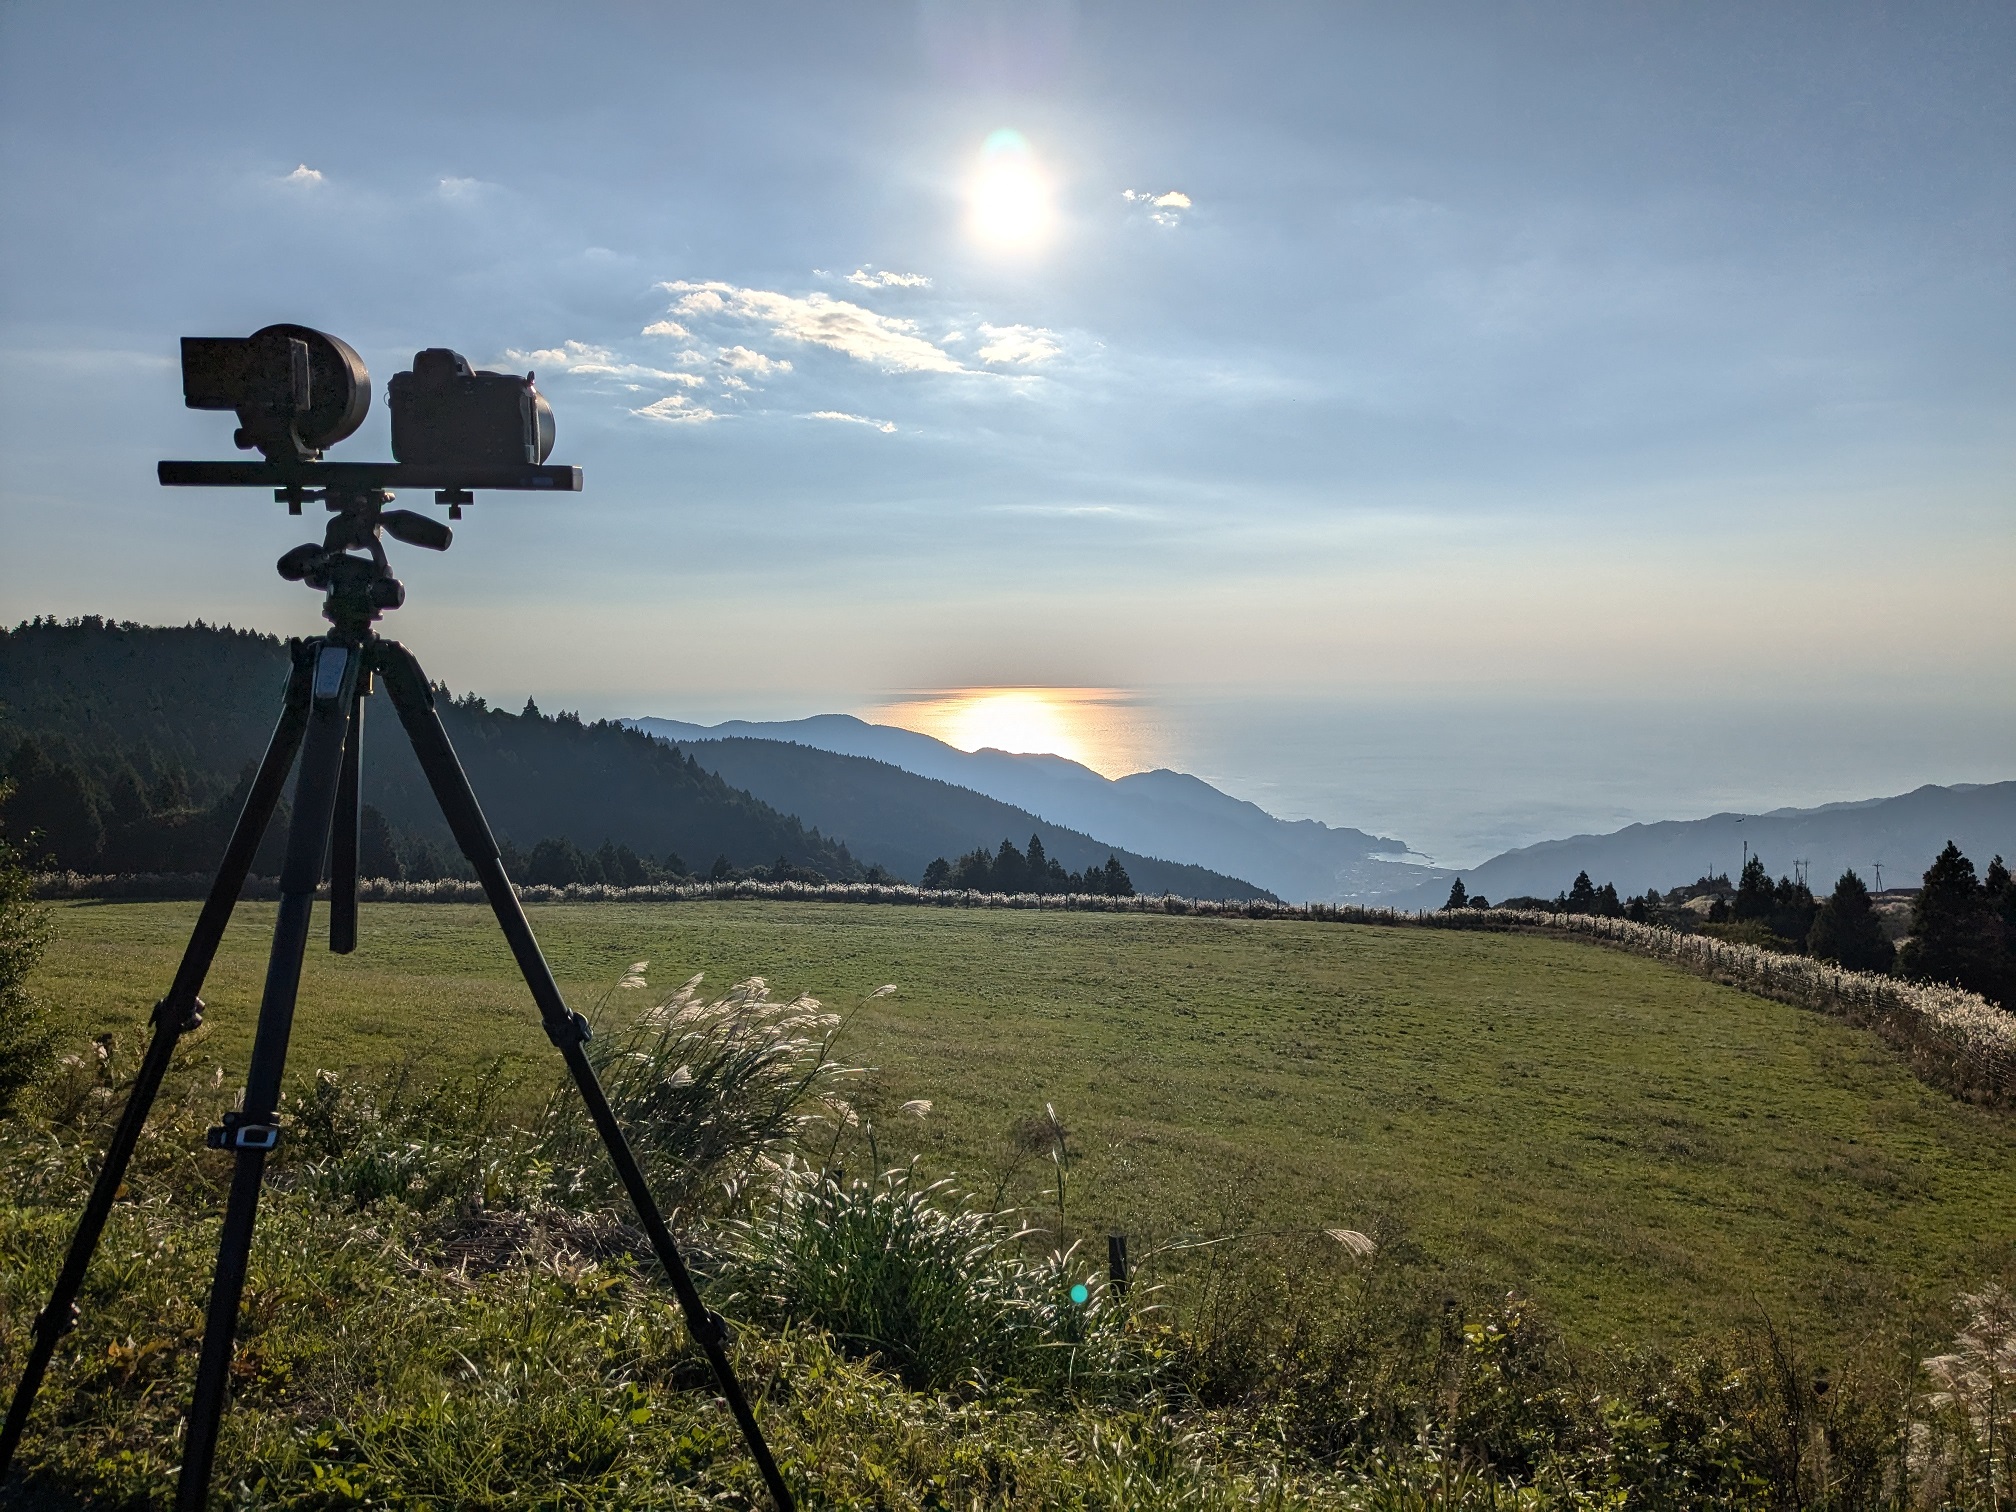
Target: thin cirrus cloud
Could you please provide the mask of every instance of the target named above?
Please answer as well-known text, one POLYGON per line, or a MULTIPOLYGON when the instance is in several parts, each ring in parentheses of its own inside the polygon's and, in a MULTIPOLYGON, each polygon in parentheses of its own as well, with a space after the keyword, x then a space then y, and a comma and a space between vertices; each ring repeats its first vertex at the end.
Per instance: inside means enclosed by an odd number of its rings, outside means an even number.
POLYGON ((285 183, 304 186, 317 185, 323 183, 325 174, 302 163, 292 171, 280 177, 280 181, 285 183))
POLYGON ((885 434, 894 434, 898 427, 892 422, 852 413, 830 410, 813 411, 803 418, 814 420, 851 423, 869 427, 885 434))

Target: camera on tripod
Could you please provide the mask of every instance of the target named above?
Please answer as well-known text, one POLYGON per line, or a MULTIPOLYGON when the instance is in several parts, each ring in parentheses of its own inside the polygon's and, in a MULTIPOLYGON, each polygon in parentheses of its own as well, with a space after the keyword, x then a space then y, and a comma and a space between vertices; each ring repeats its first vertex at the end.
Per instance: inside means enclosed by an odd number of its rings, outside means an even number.
MULTIPOLYGON (((241 450, 258 449, 271 464, 320 462, 326 448, 356 432, 369 410, 371 380, 357 352, 339 339, 302 325, 270 325, 246 338, 182 338, 184 402, 189 409, 236 410, 240 424, 233 438, 241 450)), ((417 352, 411 370, 394 375, 387 388, 395 463, 439 469, 490 470, 539 466, 550 455, 557 435, 553 410, 528 373, 523 376, 474 369, 463 355, 443 347, 417 352)))
POLYGON ((336 337, 299 325, 275 324, 244 338, 181 338, 184 404, 191 409, 236 410, 240 423, 233 440, 241 450, 259 449, 269 462, 291 463, 319 460, 325 448, 353 434, 369 412, 369 373, 356 351, 336 337))
POLYGON ((394 375, 388 386, 393 455, 400 463, 494 466, 542 463, 551 452, 555 438, 555 418, 549 402, 535 389, 533 376, 474 370, 461 354, 441 347, 417 352, 411 370, 394 375))

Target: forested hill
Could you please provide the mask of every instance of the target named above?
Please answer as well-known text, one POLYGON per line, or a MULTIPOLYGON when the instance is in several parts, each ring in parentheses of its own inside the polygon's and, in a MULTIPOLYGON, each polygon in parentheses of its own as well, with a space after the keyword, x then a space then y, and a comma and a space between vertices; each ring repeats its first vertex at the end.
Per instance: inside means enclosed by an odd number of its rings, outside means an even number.
POLYGON ((935 858, 953 860, 978 848, 993 851, 1005 838, 1019 845, 1037 834, 1049 857, 1075 873, 1117 858, 1138 891, 1193 897, 1250 900, 1274 896, 1253 884, 1204 867, 1157 858, 1111 845, 974 790, 913 773, 886 762, 779 740, 734 738, 697 741, 683 747, 704 767, 729 782, 850 840, 906 880, 916 881, 935 858))
MULTIPOLYGON (((278 637, 199 624, 178 629, 119 624, 92 617, 65 623, 39 619, 0 633, 0 769, 17 783, 5 815, 9 833, 41 829, 39 853, 78 870, 202 870, 214 865, 242 794, 242 777, 263 749, 277 714, 290 662, 278 637)), ((442 716, 499 837, 525 849, 554 838, 590 853, 608 843, 653 869, 707 871, 722 857, 736 870, 789 868, 836 879, 862 878, 871 869, 843 845, 725 782, 664 743, 613 723, 490 709, 479 698, 450 699, 443 690, 442 716)), ((387 698, 367 701, 364 797, 390 824, 387 840, 410 858, 418 846, 445 851, 448 836, 387 698)))

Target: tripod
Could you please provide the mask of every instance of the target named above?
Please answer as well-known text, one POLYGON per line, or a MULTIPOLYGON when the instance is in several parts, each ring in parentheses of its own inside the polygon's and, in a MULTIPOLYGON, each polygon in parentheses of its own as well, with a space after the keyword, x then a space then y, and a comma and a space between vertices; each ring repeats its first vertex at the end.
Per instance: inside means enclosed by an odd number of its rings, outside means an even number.
POLYGON ((330 949, 348 954, 357 939, 357 875, 364 698, 381 677, 441 812, 477 877, 541 1015, 544 1030, 562 1056, 779 1512, 795 1506, 727 1356, 728 1325, 704 1305, 585 1051, 588 1023, 567 1006, 502 864, 496 842, 436 711, 432 689, 412 653, 372 631, 373 621, 405 599, 379 541, 380 527, 413 544, 446 550, 450 531, 428 517, 381 507, 392 497, 379 487, 334 485, 312 493, 293 483, 278 494, 297 514, 303 498, 320 498, 333 513, 322 546, 300 546, 280 560, 281 575, 324 590, 328 634, 291 643, 292 667, 280 716, 174 980, 152 1014, 152 1035, 46 1308, 34 1323, 31 1350, 0 1436, 0 1477, 6 1474, 57 1342, 77 1321, 76 1298, 179 1038, 202 1022, 201 988, 298 753, 299 772, 280 883, 281 895, 242 1106, 209 1132, 208 1144, 235 1157, 187 1428, 177 1499, 179 1512, 200 1512, 206 1505, 266 1159, 280 1138, 277 1107, 315 893, 327 865, 331 879, 330 949))

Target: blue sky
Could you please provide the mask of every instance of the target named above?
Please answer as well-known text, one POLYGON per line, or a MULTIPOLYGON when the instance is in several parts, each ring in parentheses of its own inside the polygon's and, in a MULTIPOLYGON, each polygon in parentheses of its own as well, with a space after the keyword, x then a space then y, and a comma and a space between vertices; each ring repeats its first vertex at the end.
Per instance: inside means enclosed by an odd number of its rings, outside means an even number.
POLYGON ((295 319, 343 334, 369 361, 381 402, 340 456, 385 455, 384 381, 425 344, 538 373, 588 490, 575 500, 485 499, 445 558, 401 554, 412 603, 393 623, 454 685, 620 713, 796 715, 918 688, 996 683, 1120 686, 1157 700, 1384 696, 1889 700, 1948 710, 2015 701, 2016 402, 2016 11, 1993 5, 984 6, 54 5, 0 8, 1 614, 93 612, 313 629, 315 600, 269 570, 302 528, 256 494, 163 494, 151 482, 157 456, 228 455, 227 423, 179 408, 174 339, 295 319), (976 238, 967 202, 991 134, 1016 132, 1053 199, 1049 236, 1017 249, 976 238))

